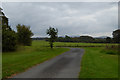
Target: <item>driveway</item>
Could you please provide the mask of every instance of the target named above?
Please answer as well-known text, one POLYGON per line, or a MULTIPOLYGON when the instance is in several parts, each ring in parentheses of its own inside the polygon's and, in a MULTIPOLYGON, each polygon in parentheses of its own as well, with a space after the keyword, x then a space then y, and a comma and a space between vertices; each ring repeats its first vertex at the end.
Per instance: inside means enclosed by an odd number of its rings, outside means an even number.
POLYGON ((84 53, 84 50, 79 48, 70 48, 70 51, 64 53, 50 60, 44 62, 38 65, 31 68, 26 71, 21 73, 14 76, 12 77, 15 78, 78 78, 80 70, 80 66, 82 57, 84 53))

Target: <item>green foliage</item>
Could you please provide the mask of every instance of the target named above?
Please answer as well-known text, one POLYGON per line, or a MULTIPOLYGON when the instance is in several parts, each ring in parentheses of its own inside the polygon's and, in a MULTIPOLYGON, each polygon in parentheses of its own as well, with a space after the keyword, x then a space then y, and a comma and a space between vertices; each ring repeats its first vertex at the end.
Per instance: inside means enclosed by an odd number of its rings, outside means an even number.
POLYGON ((106 39, 104 38, 95 38, 94 42, 97 43, 106 43, 106 39))
POLYGON ((50 47, 53 48, 53 41, 54 43, 57 38, 58 30, 59 29, 55 29, 51 27, 48 28, 50 29, 47 29, 46 33, 51 37, 49 39, 50 47))
POLYGON ((16 50, 17 41, 19 44, 27 45, 31 45, 32 40, 31 37, 33 34, 30 29, 30 27, 23 25, 18 24, 17 27, 17 33, 11 29, 11 28, 8 24, 8 19, 4 14, 2 11, 3 16, 1 17, 2 19, 2 24, 1 22, 2 26, 2 50, 5 51, 12 51, 16 50))
POLYGON ((59 37, 57 38, 57 42, 78 42, 91 43, 106 43, 106 39, 104 38, 94 38, 91 36, 86 36, 74 37, 70 37, 66 35, 64 36, 66 37, 59 37))
POLYGON ((112 36, 113 34, 113 41, 117 43, 120 43, 120 29, 116 29, 118 30, 113 31, 112 36))
MULTIPOLYGON (((2 17, 2 25, 4 25, 8 26, 8 19, 5 15, 3 16, 2 17)), ((4 13, 3 12, 3 14, 4 14, 4 13)))
POLYGON ((113 40, 109 37, 107 37, 106 40, 107 43, 111 43, 112 41, 113 40))
POLYGON ((32 38, 33 34, 31 31, 29 26, 22 25, 18 24, 16 27, 17 29, 17 34, 18 44, 29 46, 31 45, 32 41, 31 36, 32 38))
POLYGON ((14 51, 16 49, 16 45, 17 43, 16 44, 17 40, 15 31, 11 30, 10 26, 4 25, 2 25, 2 50, 5 51, 14 51))
POLYGON ((65 40, 63 41, 67 42, 71 42, 71 37, 70 37, 66 35, 65 36, 65 40))
POLYGON ((90 36, 81 36, 79 38, 81 43, 82 42, 93 42, 94 40, 94 38, 90 36))
POLYGON ((2 18, 2 50, 3 52, 8 51, 12 51, 16 50, 16 43, 17 45, 16 41, 17 41, 15 30, 14 32, 8 24, 8 18, 3 14, 5 13, 1 13, 4 15, 0 18, 2 18))

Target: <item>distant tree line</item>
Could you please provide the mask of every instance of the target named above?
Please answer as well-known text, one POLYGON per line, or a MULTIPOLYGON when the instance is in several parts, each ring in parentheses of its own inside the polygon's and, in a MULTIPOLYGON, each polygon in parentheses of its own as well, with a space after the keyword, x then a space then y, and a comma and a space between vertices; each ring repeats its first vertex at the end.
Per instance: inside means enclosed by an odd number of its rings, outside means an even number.
POLYGON ((33 37, 32 40, 47 40, 49 38, 45 37, 33 37))
POLYGON ((56 41, 59 42, 78 42, 91 43, 105 43, 106 41, 106 39, 102 38, 94 38, 90 36, 86 36, 74 37, 70 37, 66 35, 65 37, 58 37, 56 41))
POLYGON ((59 42, 93 42, 94 40, 94 38, 90 36, 85 36, 75 37, 71 37, 67 35, 64 36, 66 37, 58 37, 56 41, 59 42))
POLYGON ((16 27, 17 28, 17 32, 16 32, 13 30, 11 28, 8 24, 8 19, 3 13, 2 20, 2 50, 3 52, 8 51, 12 51, 16 50, 17 46, 19 45, 30 46, 32 42, 31 36, 34 34, 32 33, 29 26, 23 25, 18 24, 16 27))
POLYGON ((85 36, 75 37, 71 37, 67 35, 64 36, 66 37, 58 37, 56 41, 59 42, 78 42, 91 43, 120 43, 120 29, 116 29, 118 30, 113 31, 112 36, 113 34, 113 38, 109 37, 103 38, 94 38, 91 36, 85 36))
MULTIPOLYGON (((58 42, 77 42, 90 43, 120 43, 120 29, 116 29, 118 30, 113 31, 112 36, 113 34, 113 38, 109 37, 103 38, 95 38, 91 36, 85 36, 75 37, 71 37, 67 35, 64 36, 66 37, 57 37, 55 41, 58 42)), ((46 38, 36 37, 38 38, 33 38, 33 40, 44 40, 49 41, 49 38, 45 37, 46 38)))
MULTIPOLYGON (((77 42, 90 43, 120 43, 120 32, 115 32, 114 30, 113 34, 113 38, 109 37, 103 38, 94 38, 91 36, 84 36, 76 37, 72 37, 65 35, 65 37, 58 37, 56 41, 59 42, 77 42), (119 35, 115 37, 114 35, 117 35, 118 33, 119 35)), ((117 29, 116 31, 118 31, 117 29)), ((120 31, 120 30, 119 29, 119 31, 120 31)))

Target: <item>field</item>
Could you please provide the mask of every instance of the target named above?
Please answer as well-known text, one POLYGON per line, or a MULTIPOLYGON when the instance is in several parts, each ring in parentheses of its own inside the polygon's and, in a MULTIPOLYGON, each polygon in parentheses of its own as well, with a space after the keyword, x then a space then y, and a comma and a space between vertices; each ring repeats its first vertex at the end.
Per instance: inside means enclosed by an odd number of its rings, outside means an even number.
POLYGON ((117 45, 119 44, 114 44, 110 43, 112 44, 99 43, 79 43, 65 42, 56 42, 54 46, 57 47, 103 47, 108 46, 117 45))
POLYGON ((44 41, 33 41, 32 46, 26 46, 24 47, 22 46, 17 49, 17 51, 13 52, 9 52, 3 53, 2 57, 3 67, 3 78, 7 77, 11 77, 10 76, 17 73, 22 72, 31 67, 38 64, 50 59, 60 54, 69 50, 68 48, 56 48, 59 47, 80 47, 84 49, 85 49, 85 53, 82 59, 82 62, 80 76, 78 77, 83 78, 114 78, 118 77, 118 59, 117 55, 108 54, 107 55, 105 51, 103 51, 105 46, 117 45, 118 44, 114 44, 92 43, 73 43, 59 42, 55 42, 54 46, 56 47, 53 49, 51 49, 48 47, 45 46, 49 46, 49 43, 44 41))
MULTIPOLYGON (((104 44, 106 43, 80 43, 66 42, 55 42, 54 45, 54 47, 103 47, 108 46, 117 45, 119 44, 108 43, 104 44)), ((41 41, 37 40, 32 42, 35 44, 40 45, 44 47, 48 47, 49 46, 49 42, 41 41), (41 42, 41 44, 38 43, 41 42)))

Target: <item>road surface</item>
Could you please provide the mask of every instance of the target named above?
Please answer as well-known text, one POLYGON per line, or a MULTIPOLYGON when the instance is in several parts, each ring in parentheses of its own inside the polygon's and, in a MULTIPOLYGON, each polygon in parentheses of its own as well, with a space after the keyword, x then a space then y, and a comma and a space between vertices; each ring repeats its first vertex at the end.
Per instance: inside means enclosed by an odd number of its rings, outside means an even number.
POLYGON ((84 50, 79 48, 70 48, 71 50, 60 55, 50 60, 44 62, 38 65, 33 67, 22 73, 18 74, 12 77, 15 78, 78 78, 80 70, 80 67, 81 59, 84 53, 84 50))

